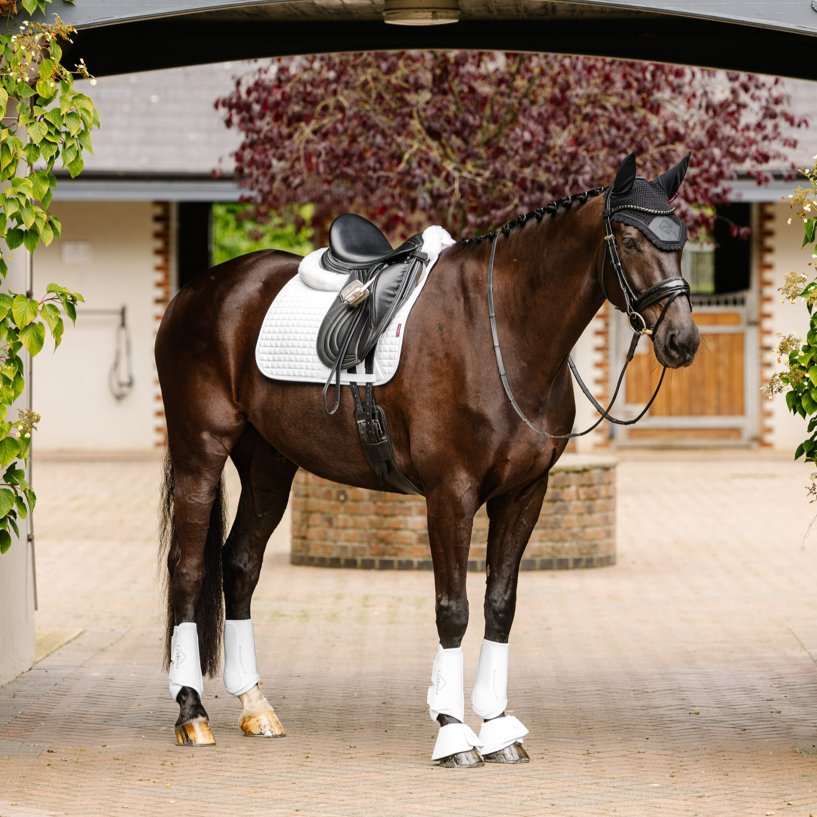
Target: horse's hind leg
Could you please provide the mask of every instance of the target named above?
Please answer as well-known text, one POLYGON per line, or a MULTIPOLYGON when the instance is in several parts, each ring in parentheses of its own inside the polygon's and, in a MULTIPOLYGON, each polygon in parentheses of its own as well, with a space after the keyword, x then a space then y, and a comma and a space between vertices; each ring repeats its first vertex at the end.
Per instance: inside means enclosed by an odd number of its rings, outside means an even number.
POLYGON ((441 725, 431 759, 446 767, 470 767, 484 765, 476 747, 480 743, 472 730, 464 724, 463 659, 461 644, 468 622, 468 605, 466 589, 467 567, 473 518, 477 505, 475 486, 454 478, 443 487, 430 491, 427 500, 429 538, 435 577, 436 603, 436 621, 440 641, 432 668, 432 684, 427 697, 431 718, 441 725))
POLYGON ((259 578, 265 549, 270 537, 282 518, 288 501, 290 488, 297 466, 282 456, 248 423, 231 454, 241 479, 242 490, 236 517, 223 552, 224 588, 226 606, 224 683, 228 691, 240 699, 243 709, 239 724, 246 735, 274 737, 284 736, 285 732, 272 707, 259 690, 253 624, 251 617, 251 599, 259 578))
POLYGON ((547 486, 547 476, 519 491, 487 502, 490 525, 487 550, 487 585, 484 610, 485 618, 485 635, 480 655, 476 682, 471 697, 473 712, 484 719, 480 732, 481 752, 486 762, 509 763, 527 762, 529 758, 521 744, 528 731, 515 716, 506 716, 509 649, 508 640, 515 612, 519 565, 532 530, 538 519, 547 486))
POLYGON ((208 715, 202 704, 203 674, 213 676, 220 668, 223 607, 221 558, 226 523, 222 473, 226 459, 246 421, 227 404, 212 398, 205 405, 213 412, 222 408, 219 424, 207 416, 195 415, 187 406, 166 398, 169 454, 165 485, 164 519, 169 547, 167 558, 168 572, 168 659, 170 667, 170 694, 181 707, 175 730, 178 744, 211 745, 215 742, 208 724, 208 715))

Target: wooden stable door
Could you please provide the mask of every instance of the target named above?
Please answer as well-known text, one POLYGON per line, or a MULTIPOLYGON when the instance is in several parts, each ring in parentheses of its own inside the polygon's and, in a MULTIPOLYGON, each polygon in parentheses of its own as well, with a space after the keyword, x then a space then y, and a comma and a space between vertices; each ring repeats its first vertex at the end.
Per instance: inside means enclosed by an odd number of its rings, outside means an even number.
MULTIPOLYGON (((757 389, 752 374, 757 367, 752 344, 755 333, 748 325, 745 296, 695 297, 693 316, 701 335, 701 343, 694 363, 684 370, 667 370, 662 389, 646 417, 635 426, 616 429, 617 441, 623 445, 721 445, 750 444, 753 439, 751 394, 757 399, 757 389)), ((625 416, 634 417, 650 399, 660 378, 661 370, 648 340, 642 338, 638 352, 629 366, 623 388, 625 416)), ((617 330, 619 351, 630 342, 626 323, 619 320, 617 330)), ((611 361, 617 373, 619 364, 611 361)))

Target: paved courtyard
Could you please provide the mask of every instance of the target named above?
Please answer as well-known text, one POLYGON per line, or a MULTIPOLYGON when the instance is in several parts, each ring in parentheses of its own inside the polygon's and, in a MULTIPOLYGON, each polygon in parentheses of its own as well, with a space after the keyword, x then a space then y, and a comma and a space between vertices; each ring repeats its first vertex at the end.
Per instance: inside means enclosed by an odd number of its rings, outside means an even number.
MULTIPOLYGON (((38 629, 55 644, 80 629, 81 634, 0 691, 0 816, 21 815, 369 815, 778 815, 817 815, 817 529, 803 541, 816 507, 805 502, 806 471, 783 458, 736 453, 628 455, 619 466, 618 565, 609 568, 523 574, 511 653, 510 708, 529 728, 529 765, 459 770, 436 768, 429 759, 437 728, 428 717, 425 697, 435 645, 432 574, 343 571, 289 566, 285 531, 273 538, 253 608, 264 689, 289 733, 285 740, 246 739, 236 725, 240 708, 217 679, 206 682, 205 699, 218 747, 194 750, 174 746, 175 712, 161 665, 161 605, 157 592, 155 514, 159 459, 40 459, 36 465, 39 598, 38 629)), ((470 576, 472 622, 465 644, 467 690, 473 684, 482 629, 482 575, 470 576)), ((239 491, 231 476, 233 505, 239 491)))

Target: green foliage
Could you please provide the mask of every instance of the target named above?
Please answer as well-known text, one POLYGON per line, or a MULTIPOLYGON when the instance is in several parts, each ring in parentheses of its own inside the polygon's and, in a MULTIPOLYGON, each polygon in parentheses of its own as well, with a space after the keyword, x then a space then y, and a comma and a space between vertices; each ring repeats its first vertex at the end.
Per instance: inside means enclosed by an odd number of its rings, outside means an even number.
POLYGON ((219 264, 250 252, 263 249, 278 249, 305 256, 314 249, 312 241, 313 230, 310 226, 314 209, 311 204, 298 207, 291 218, 272 214, 266 224, 260 224, 248 217, 252 211, 252 205, 227 203, 212 205, 213 264, 219 264))
MULTIPOLYGON (((100 115, 89 98, 73 89, 74 77, 90 78, 83 62, 72 72, 60 65, 62 51, 58 41, 69 39, 75 30, 56 17, 54 24, 26 23, 15 33, 0 34, 0 118, 0 238, 11 251, 23 246, 30 252, 61 237, 60 219, 48 212, 56 182, 53 170, 58 159, 74 178, 83 168, 83 151, 92 151, 91 129, 100 125, 100 115)), ((51 283, 40 300, 21 294, 0 290, 0 469, 4 469, 0 482, 0 555, 11 547, 11 532, 19 536, 17 520, 28 516, 37 499, 25 477, 32 433, 41 417, 34 411, 20 410, 16 421, 5 420, 9 410, 25 389, 23 353, 35 355, 43 349, 48 331, 58 347, 64 331, 63 314, 76 321, 76 303, 83 301, 82 295, 51 283)), ((47 0, 22 0, 27 12, 44 11, 47 0)), ((0 256, 0 282, 6 278, 8 256, 0 256)))

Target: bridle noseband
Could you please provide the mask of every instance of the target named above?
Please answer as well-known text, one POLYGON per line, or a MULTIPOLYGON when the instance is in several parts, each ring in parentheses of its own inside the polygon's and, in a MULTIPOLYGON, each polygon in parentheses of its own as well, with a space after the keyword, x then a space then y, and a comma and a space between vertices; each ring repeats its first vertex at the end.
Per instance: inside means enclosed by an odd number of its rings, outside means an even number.
POLYGON ((675 276, 663 280, 651 286, 640 295, 636 294, 625 274, 618 250, 612 225, 612 215, 624 209, 635 210, 658 216, 671 214, 675 210, 659 211, 633 205, 625 205, 615 208, 610 208, 611 187, 604 192, 604 209, 602 214, 605 231, 604 239, 607 251, 603 257, 598 280, 605 298, 611 301, 604 283, 604 274, 608 255, 624 298, 625 308, 618 310, 627 314, 633 333, 633 337, 612 397, 606 409, 598 403, 582 379, 571 356, 569 360, 569 367, 586 397, 600 414, 599 419, 586 430, 562 435, 553 435, 536 427, 523 413, 512 393, 503 362, 497 328, 493 292, 493 274, 495 257, 499 234, 496 234, 492 243, 488 273, 488 292, 489 316, 496 358, 503 387, 515 411, 528 426, 539 434, 551 439, 567 439, 586 435, 594 430, 605 419, 617 425, 632 425, 638 422, 650 408, 659 393, 666 371, 665 365, 658 384, 650 400, 636 418, 626 421, 612 417, 609 413, 615 403, 628 366, 634 356, 637 345, 642 335, 654 336, 674 300, 681 295, 685 296, 691 305, 689 284, 683 277, 675 276), (641 311, 665 298, 668 299, 652 329, 648 328, 641 311))

